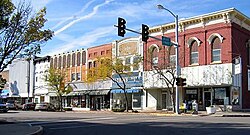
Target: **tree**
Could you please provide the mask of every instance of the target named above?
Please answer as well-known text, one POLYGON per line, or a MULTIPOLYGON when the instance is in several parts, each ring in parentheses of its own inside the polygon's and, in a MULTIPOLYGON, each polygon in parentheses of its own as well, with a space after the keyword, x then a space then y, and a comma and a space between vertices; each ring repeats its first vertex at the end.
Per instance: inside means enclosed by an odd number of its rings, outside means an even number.
POLYGON ((57 69, 50 68, 49 72, 48 73, 45 77, 45 81, 49 82, 48 83, 49 88, 50 90, 55 92, 57 96, 59 106, 59 110, 63 111, 62 110, 62 96, 63 94, 67 94, 72 91, 72 89, 69 85, 65 85, 66 74, 65 71, 57 69))
POLYGON ((123 90, 124 95, 125 99, 125 108, 128 113, 128 99, 126 90, 127 88, 126 81, 126 77, 127 77, 133 73, 130 71, 130 67, 133 66, 137 66, 139 63, 141 59, 137 59, 139 60, 132 64, 130 64, 124 65, 122 60, 120 59, 112 59, 112 60, 109 58, 100 58, 95 62, 97 62, 97 66, 89 69, 87 78, 88 82, 94 82, 98 80, 102 80, 111 79, 119 88, 123 90), (119 80, 121 81, 118 81, 119 80))
POLYGON ((171 60, 170 54, 175 50, 173 46, 167 48, 167 52, 162 52, 168 54, 167 59, 162 57, 159 58, 158 52, 159 52, 163 51, 161 47, 160 46, 158 51, 157 51, 155 47, 149 49, 148 52, 146 59, 144 59, 144 62, 149 63, 147 64, 151 65, 151 69, 153 73, 153 75, 158 76, 158 79, 163 80, 166 85, 167 89, 167 92, 170 97, 172 106, 173 106, 173 111, 176 112, 175 103, 175 91, 176 73, 176 67, 175 63, 172 62, 174 61, 173 59, 171 60), (158 53, 155 53, 156 52, 158 53))
MULTIPOLYGON (((2 77, 2 75, 0 75, 0 91, 3 89, 7 81, 6 81, 7 80, 2 77)), ((1 92, 0 93, 1 93, 1 92)))
POLYGON ((10 0, 1 0, 0 3, 0 46, 1 44, 0 51, 0 73, 15 59, 21 57, 29 57, 41 52, 40 45, 46 42, 52 38, 53 34, 52 30, 44 30, 43 28, 47 20, 44 18, 46 14, 46 8, 41 9, 40 11, 33 15, 32 16, 32 11, 31 7, 24 2, 20 2, 16 8, 10 0))

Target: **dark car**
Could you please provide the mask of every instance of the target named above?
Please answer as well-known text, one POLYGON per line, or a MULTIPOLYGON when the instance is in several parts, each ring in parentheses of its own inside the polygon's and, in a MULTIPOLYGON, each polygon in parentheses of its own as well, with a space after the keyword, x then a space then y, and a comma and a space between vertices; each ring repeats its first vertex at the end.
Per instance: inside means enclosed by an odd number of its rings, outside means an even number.
POLYGON ((4 105, 4 103, 0 101, 0 112, 4 112, 4 113, 8 112, 8 107, 7 107, 5 103, 4 105))
POLYGON ((30 102, 29 103, 23 104, 22 109, 23 110, 35 110, 36 103, 30 102))

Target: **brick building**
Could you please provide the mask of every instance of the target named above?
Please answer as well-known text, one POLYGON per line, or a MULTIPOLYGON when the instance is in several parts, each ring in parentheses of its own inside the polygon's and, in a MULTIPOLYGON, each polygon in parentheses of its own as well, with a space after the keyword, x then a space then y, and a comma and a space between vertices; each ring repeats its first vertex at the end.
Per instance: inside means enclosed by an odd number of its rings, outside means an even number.
MULTIPOLYGON (((180 103, 186 99, 191 107, 191 101, 194 100, 198 101, 199 106, 199 110, 204 110, 206 106, 215 105, 219 108, 226 109, 250 109, 250 104, 249 100, 250 94, 249 79, 250 47, 249 43, 250 35, 250 19, 239 11, 233 8, 184 19, 179 21, 179 61, 181 69, 181 77, 186 78, 187 80, 187 85, 180 91, 180 103)), ((175 47, 162 46, 161 42, 150 38, 144 48, 144 87, 148 92, 147 109, 167 109, 173 107, 169 98, 167 91, 166 83, 159 78, 159 75, 154 75, 154 66, 165 65, 172 63, 175 65, 175 47)), ((162 35, 169 37, 174 41, 175 36, 175 23, 170 23, 150 28, 150 35, 161 38, 162 35)))

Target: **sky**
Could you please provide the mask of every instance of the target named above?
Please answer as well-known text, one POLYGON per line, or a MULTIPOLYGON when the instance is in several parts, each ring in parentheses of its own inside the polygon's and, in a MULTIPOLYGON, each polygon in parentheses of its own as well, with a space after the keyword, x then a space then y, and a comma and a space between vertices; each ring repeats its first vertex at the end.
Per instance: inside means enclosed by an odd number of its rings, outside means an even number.
MULTIPOLYGON (((250 0, 25 0, 26 2, 30 2, 35 12, 44 7, 46 7, 47 11, 46 17, 47 21, 44 28, 49 29, 54 31, 53 39, 42 45, 41 49, 42 49, 40 56, 53 55, 74 50, 83 48, 86 49, 91 47, 113 42, 113 41, 123 39, 117 35, 117 28, 113 26, 117 23, 117 18, 122 16, 126 21, 126 27, 140 32, 141 24, 145 24, 150 27, 171 22, 174 22, 174 17, 167 11, 157 9, 156 5, 160 4, 174 13, 179 16, 180 19, 184 18, 188 18, 217 11, 234 7, 235 8, 250 18, 250 0)), ((129 37, 139 36, 139 35, 127 31, 124 38, 129 37)), ((19 0, 13 0, 14 3, 18 3, 19 0)))

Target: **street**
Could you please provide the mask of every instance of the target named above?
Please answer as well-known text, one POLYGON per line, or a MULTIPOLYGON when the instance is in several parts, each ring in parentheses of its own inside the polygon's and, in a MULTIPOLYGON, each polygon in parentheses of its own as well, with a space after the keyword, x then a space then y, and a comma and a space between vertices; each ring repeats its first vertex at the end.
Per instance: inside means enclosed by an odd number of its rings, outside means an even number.
POLYGON ((143 113, 129 114, 123 113, 101 112, 86 112, 82 113, 68 112, 51 112, 17 111, 11 111, 8 113, 0 113, 0 118, 9 120, 21 123, 26 123, 31 126, 35 126, 39 125, 44 128, 44 135, 60 135, 64 134, 79 135, 85 134, 92 135, 103 135, 107 134, 112 135, 129 135, 127 134, 135 135, 133 134, 140 135, 140 134, 147 135, 183 135, 190 134, 194 135, 207 134, 213 134, 222 135, 231 134, 236 135, 245 134, 249 134, 250 130, 250 117, 219 117, 207 116, 203 117, 195 116, 156 116, 143 113))

